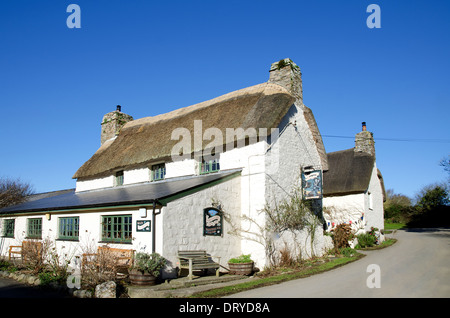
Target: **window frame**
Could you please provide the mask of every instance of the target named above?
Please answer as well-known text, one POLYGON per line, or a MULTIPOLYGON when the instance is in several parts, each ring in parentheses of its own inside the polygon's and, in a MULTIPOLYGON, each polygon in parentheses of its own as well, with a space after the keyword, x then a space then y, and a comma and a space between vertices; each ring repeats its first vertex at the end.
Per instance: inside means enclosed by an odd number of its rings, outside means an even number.
POLYGON ((164 180, 165 178, 166 172, 166 168, 165 163, 161 163, 159 164, 155 164, 151 166, 151 181, 157 181, 164 180), (154 177, 157 176, 159 177, 154 177), (161 175, 162 173, 162 177, 161 175))
POLYGON ((113 185, 117 186, 121 186, 124 185, 124 171, 122 170, 115 172, 115 178, 114 180, 115 184, 113 185))
POLYGON ((58 239, 61 240, 68 240, 77 241, 79 240, 79 236, 80 220, 79 216, 73 216, 71 217, 59 217, 58 220, 58 239), (71 221, 69 220, 73 220, 73 221, 72 225, 66 221, 71 221), (73 234, 72 235, 66 234, 67 232, 73 232, 73 234), (73 229, 66 228, 69 226, 73 226, 73 229))
POLYGON ((3 230, 2 237, 9 238, 14 238, 15 236, 15 219, 7 219, 3 220, 3 230))
POLYGON ((132 224, 133 220, 132 218, 132 214, 124 214, 120 215, 101 215, 101 242, 114 243, 123 243, 127 244, 132 243, 132 239, 133 229, 132 224), (129 220, 129 222, 125 221, 129 220), (107 221, 110 220, 111 222, 107 221))
POLYGON ((206 161, 202 156, 200 163, 199 172, 200 176, 201 175, 212 173, 220 171, 220 158, 216 158, 211 160, 206 161))
POLYGON ((32 239, 42 239, 42 218, 28 218, 27 221, 27 238, 32 239), (38 224, 32 224, 36 222, 38 224))

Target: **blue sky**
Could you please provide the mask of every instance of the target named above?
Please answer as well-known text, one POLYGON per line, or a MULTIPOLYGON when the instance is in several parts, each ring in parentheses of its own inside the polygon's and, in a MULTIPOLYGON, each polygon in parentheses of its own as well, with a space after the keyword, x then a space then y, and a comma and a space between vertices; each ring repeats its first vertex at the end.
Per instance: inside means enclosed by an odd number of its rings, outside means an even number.
POLYGON ((100 146, 100 125, 102 116, 120 104, 123 111, 137 118, 152 116, 207 100, 232 91, 267 81, 270 64, 283 58, 291 58, 302 69, 304 102, 313 111, 328 152, 354 147, 354 135, 361 130, 361 121, 366 121, 368 129, 374 133, 378 166, 383 174, 386 187, 411 197, 425 185, 446 180, 447 176, 438 161, 450 154, 450 118, 450 40, 450 1, 377 0, 261 1, 137 1, 112 0, 2 1, 0 13, 0 100, 1 118, 0 175, 15 178, 31 183, 38 193, 75 187, 72 175, 100 146), (367 6, 373 2, 381 8, 381 29, 371 29, 366 26, 367 6), (81 29, 68 29, 66 7, 73 2, 81 7, 81 29))

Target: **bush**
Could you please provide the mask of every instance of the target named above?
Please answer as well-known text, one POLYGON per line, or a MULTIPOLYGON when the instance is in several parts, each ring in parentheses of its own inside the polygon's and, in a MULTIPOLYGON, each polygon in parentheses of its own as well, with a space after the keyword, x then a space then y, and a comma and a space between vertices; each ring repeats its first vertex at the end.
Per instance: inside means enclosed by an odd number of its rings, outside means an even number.
POLYGON ((332 235, 334 247, 336 252, 339 253, 339 250, 343 248, 349 247, 349 242, 352 238, 353 235, 351 231, 351 226, 348 224, 342 223, 337 226, 333 231, 332 235))
POLYGON ((153 276, 158 277, 162 268, 166 265, 167 260, 157 253, 147 254, 149 253, 136 253, 134 263, 131 269, 143 272, 147 272, 153 276))
POLYGON ((375 245, 377 240, 375 236, 374 236, 369 233, 365 233, 357 236, 358 241, 358 245, 360 248, 371 247, 375 245))
POLYGON ((228 262, 231 263, 248 263, 253 262, 250 257, 250 254, 246 255, 242 255, 238 257, 230 259, 228 262))

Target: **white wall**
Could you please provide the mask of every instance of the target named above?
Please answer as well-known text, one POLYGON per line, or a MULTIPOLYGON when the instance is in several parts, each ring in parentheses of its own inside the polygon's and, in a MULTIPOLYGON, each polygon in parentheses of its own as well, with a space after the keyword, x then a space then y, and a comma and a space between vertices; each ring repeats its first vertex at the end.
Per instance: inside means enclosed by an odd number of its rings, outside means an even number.
MULTIPOLYGON (((280 136, 277 141, 273 144, 267 156, 266 167, 266 202, 273 207, 275 202, 280 203, 283 198, 287 198, 296 189, 301 192, 301 171, 302 167, 311 166, 315 169, 322 170, 320 157, 314 142, 312 134, 306 121, 301 107, 291 108, 291 109, 280 126, 280 136)), ((297 257, 308 258, 312 256, 322 256, 331 246, 331 242, 328 237, 324 237, 322 226, 319 225, 314 228, 305 228, 300 231, 290 232, 286 232, 281 236, 276 236, 276 245, 279 250, 285 247, 289 248, 292 257, 297 257)))
POLYGON ((377 169, 376 164, 374 164, 369 185, 368 190, 365 194, 365 207, 367 222, 366 229, 368 232, 372 226, 380 230, 384 229, 384 219, 383 196, 383 192, 381 184, 377 174, 377 169), (372 209, 369 208, 370 203, 369 192, 372 202, 372 209))
POLYGON ((76 185, 76 192, 77 192, 100 189, 113 187, 114 185, 114 177, 113 175, 105 177, 82 181, 77 180, 76 185))
MULTIPOLYGON (((203 236, 203 209, 212 206, 212 202, 220 202, 223 211, 231 217, 235 218, 239 215, 241 207, 240 205, 241 177, 237 176, 229 180, 171 202, 163 209, 162 216, 162 227, 157 238, 157 242, 163 242, 162 254, 169 259, 173 268, 178 267, 177 250, 206 250, 209 255, 221 257, 220 262, 223 266, 227 267, 227 261, 232 257, 240 256, 241 251, 239 238, 229 234, 230 228, 228 223, 224 221, 222 236, 203 236)), ((167 276, 172 276, 177 273, 168 271, 167 276)))
MULTIPOLYGON (((136 221, 142 219, 151 220, 152 208, 148 207, 146 217, 141 217, 138 208, 112 211, 69 213, 51 213, 49 220, 45 214, 26 215, 9 217, 15 219, 15 234, 14 238, 1 238, 4 242, 1 252, 1 256, 8 256, 8 250, 10 245, 21 245, 22 241, 26 239, 27 223, 27 219, 32 218, 42 218, 42 241, 47 240, 52 243, 58 252, 58 254, 67 259, 75 259, 76 256, 80 256, 84 253, 95 253, 98 246, 105 245, 116 248, 127 249, 132 249, 138 251, 151 252, 152 244, 152 232, 136 232, 136 221), (124 214, 132 214, 132 234, 133 238, 132 243, 101 243, 101 222, 102 216, 111 215, 122 215, 124 214), (58 239, 58 217, 70 217, 72 216, 79 216, 80 225, 78 241, 62 240, 58 239)), ((3 217, 0 221, 0 227, 3 226, 3 217)), ((161 223, 158 215, 156 224, 161 223)), ((161 231, 161 228, 157 228, 157 233, 161 231)), ((4 230, 1 227, 0 232, 4 230)))
POLYGON ((364 192, 357 194, 351 194, 347 195, 326 197, 323 199, 324 213, 324 217, 328 226, 328 230, 333 230, 338 224, 345 223, 351 224, 352 228, 355 233, 366 228, 367 218, 367 213, 365 213, 366 199, 364 192))
POLYGON ((351 223, 353 231, 357 234, 368 231, 373 227, 377 228, 380 230, 384 229, 383 190, 379 179, 377 175, 377 169, 376 164, 374 164, 368 189, 363 193, 326 197, 323 201, 323 205, 325 209, 324 217, 329 225, 329 231, 341 223, 351 223))

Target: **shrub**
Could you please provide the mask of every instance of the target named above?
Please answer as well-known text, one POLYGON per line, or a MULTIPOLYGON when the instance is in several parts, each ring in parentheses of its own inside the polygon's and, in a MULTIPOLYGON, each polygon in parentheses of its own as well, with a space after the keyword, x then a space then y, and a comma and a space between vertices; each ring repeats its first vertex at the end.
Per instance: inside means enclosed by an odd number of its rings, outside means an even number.
POLYGON ((166 259, 161 256, 157 253, 147 254, 149 253, 136 253, 133 265, 131 269, 149 273, 156 277, 158 277, 162 268, 166 265, 166 259))
POLYGON ((250 257, 250 254, 246 255, 242 255, 238 257, 234 258, 232 258, 227 262, 232 263, 248 263, 253 262, 250 257))
POLYGON ((344 248, 349 247, 349 242, 352 238, 353 235, 351 231, 351 226, 348 224, 343 223, 336 226, 336 227, 333 231, 332 238, 333 236, 333 242, 335 250, 338 254, 341 248, 344 248))
POLYGON ((376 237, 368 233, 364 233, 357 236, 358 242, 358 246, 362 248, 374 246, 376 243, 376 237))

